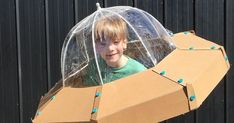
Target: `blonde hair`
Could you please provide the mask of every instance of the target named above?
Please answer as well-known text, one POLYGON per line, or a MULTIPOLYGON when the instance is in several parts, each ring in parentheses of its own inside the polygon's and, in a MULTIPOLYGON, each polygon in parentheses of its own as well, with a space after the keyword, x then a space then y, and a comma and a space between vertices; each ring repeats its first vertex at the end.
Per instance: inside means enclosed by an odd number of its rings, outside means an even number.
POLYGON ((125 40, 126 42, 128 35, 127 30, 127 26, 125 21, 119 17, 114 16, 108 17, 103 17, 98 20, 97 21, 95 27, 95 41, 101 41, 103 39, 110 38, 108 39, 115 40, 125 40))

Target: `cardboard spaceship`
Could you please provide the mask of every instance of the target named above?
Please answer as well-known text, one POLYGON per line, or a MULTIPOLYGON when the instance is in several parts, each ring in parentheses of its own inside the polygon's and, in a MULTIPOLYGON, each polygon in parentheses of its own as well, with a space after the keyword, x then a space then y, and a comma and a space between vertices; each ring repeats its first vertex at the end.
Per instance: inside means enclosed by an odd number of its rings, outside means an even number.
MULTIPOLYGON (((34 123, 88 123, 92 122, 101 123, 150 123, 159 122, 185 113, 198 108, 225 75, 230 66, 223 47, 199 37, 192 32, 184 32, 175 34, 171 36, 165 28, 150 14, 142 10, 132 7, 122 6, 102 8, 97 4, 98 10, 75 25, 68 34, 64 42, 61 57, 61 64, 62 80, 55 85, 40 101, 37 112, 33 120, 34 123), (104 30, 111 29, 107 31, 108 33, 116 29, 123 29, 116 32, 122 32, 127 42, 127 47, 124 54, 144 65, 148 69, 116 80, 109 80, 105 77, 112 77, 112 73, 109 66, 103 67, 103 61, 97 49, 98 45, 97 39, 99 33, 96 33, 100 27, 104 30), (116 26, 113 28, 108 28, 108 26, 116 26), (103 25, 97 27, 101 22, 103 25)), ((106 41, 106 35, 102 35, 103 39, 100 40, 106 41)), ((115 38, 119 35, 114 32, 115 38)), ((99 34, 106 34, 102 32, 99 34)))
POLYGON ((143 72, 138 73, 125 78, 120 79, 113 82, 98 86, 78 88, 67 87, 63 87, 61 82, 56 85, 41 99, 37 112, 33 120, 34 123, 87 123, 91 122, 102 123, 153 123, 162 121, 188 112, 192 110, 197 109, 221 80, 227 72, 230 67, 227 56, 223 47, 214 43, 197 36, 192 32, 182 32, 173 35, 172 40, 176 47, 176 49, 174 50, 155 66, 143 72))

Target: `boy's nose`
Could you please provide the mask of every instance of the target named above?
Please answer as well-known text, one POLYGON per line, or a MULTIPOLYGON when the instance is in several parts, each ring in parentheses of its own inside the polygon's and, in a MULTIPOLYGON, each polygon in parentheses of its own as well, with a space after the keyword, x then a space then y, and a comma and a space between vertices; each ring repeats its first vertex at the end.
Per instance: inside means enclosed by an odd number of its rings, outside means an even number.
POLYGON ((110 51, 114 49, 114 45, 112 43, 110 44, 109 44, 107 48, 109 49, 107 50, 111 50, 110 51))

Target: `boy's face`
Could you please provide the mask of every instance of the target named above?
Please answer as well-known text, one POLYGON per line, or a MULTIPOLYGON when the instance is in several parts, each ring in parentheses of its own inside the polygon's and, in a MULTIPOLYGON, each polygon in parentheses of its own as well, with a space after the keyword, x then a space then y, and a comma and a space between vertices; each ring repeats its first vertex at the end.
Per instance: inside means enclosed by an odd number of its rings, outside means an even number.
POLYGON ((118 64, 121 64, 121 58, 123 54, 124 48, 125 50, 127 46, 126 41, 127 40, 122 39, 118 40, 118 39, 113 40, 112 38, 112 40, 108 38, 104 38, 106 39, 102 39, 101 41, 97 41, 96 44, 96 49, 99 55, 101 55, 101 56, 109 66, 113 66, 112 67, 117 65, 118 67, 118 64))

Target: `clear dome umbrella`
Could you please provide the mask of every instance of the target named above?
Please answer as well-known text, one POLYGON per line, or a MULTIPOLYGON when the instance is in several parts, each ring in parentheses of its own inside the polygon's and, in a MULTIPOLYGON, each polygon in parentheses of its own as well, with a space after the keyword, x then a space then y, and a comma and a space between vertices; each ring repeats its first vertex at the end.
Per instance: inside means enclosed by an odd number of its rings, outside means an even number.
POLYGON ((100 55, 96 50, 96 43, 95 26, 98 21, 104 18, 112 19, 114 18, 118 18, 122 20, 126 23, 127 27, 127 47, 123 54, 131 58, 136 60, 142 64, 147 68, 150 68, 154 66, 158 63, 166 56, 175 49, 175 47, 171 40, 170 36, 167 32, 165 28, 161 25, 159 21, 155 19, 152 15, 142 10, 133 7, 125 6, 120 6, 105 8, 101 8, 97 2, 97 11, 85 18, 73 27, 67 36, 64 42, 61 55, 61 68, 63 83, 64 86, 66 86, 66 80, 74 76, 79 76, 82 78, 81 81, 92 81, 93 85, 101 85, 108 82, 113 81, 106 78, 111 75, 108 68, 105 64, 100 55))

